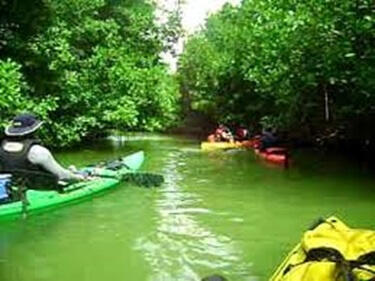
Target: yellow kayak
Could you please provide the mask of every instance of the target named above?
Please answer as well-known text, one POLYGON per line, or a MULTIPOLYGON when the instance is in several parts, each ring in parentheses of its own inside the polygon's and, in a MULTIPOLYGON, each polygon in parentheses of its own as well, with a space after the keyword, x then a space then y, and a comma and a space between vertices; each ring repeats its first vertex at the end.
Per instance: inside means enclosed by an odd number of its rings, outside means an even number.
POLYGON ((235 142, 202 142, 201 145, 201 149, 206 151, 221 150, 231 149, 242 148, 248 148, 252 147, 252 141, 237 141, 235 142))
POLYGON ((334 216, 327 219, 321 221, 315 227, 304 234, 301 242, 293 249, 271 277, 270 281, 375 281, 375 231, 350 228, 334 216))

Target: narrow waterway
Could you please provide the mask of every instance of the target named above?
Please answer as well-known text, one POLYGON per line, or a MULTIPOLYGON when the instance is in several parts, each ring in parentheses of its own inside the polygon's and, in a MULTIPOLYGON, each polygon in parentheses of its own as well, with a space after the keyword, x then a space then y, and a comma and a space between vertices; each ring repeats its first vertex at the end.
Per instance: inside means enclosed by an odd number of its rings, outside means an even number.
POLYGON ((285 255, 315 219, 335 214, 350 225, 375 229, 375 180, 369 173, 362 172, 357 165, 336 157, 322 157, 319 152, 296 152, 293 166, 287 171, 259 162, 250 151, 231 151, 207 153, 200 151, 198 141, 180 137, 151 135, 138 135, 115 139, 57 155, 62 163, 80 166, 115 157, 139 150, 144 150, 146 154, 145 170, 163 173, 166 181, 161 188, 150 189, 124 184, 114 191, 86 202, 16 221, 0 222, 0 281, 100 281, 104 280, 123 281, 198 281, 203 276, 214 273, 220 273, 232 281, 266 280, 285 255))

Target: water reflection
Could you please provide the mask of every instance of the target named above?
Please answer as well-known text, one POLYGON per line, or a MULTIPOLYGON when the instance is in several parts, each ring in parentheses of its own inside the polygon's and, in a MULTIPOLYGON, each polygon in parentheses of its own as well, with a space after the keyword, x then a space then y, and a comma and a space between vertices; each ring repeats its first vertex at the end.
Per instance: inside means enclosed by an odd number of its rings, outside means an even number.
POLYGON ((193 281, 200 280, 203 276, 217 272, 231 277, 235 280, 252 280, 249 273, 250 265, 243 262, 237 252, 231 239, 224 235, 216 234, 197 221, 199 216, 216 216, 220 220, 220 214, 215 213, 211 210, 200 207, 203 199, 196 193, 192 192, 183 186, 184 180, 184 174, 181 167, 185 166, 186 151, 173 151, 166 155, 163 173, 165 176, 166 182, 160 192, 159 197, 156 201, 156 207, 158 214, 157 231, 149 236, 140 238, 137 242, 137 248, 143 252, 153 271, 150 281, 163 281, 174 280, 193 281))

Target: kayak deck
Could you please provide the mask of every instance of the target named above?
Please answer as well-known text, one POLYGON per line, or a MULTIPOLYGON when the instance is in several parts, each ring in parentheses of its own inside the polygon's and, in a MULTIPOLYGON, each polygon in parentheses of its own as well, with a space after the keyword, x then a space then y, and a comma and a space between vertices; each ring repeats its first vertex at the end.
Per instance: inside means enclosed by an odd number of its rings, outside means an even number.
POLYGON ((230 149, 249 148, 253 147, 252 146, 252 141, 248 140, 250 141, 246 141, 226 142, 202 142, 201 145, 201 149, 205 151, 223 150, 230 149))
MULTIPOLYGON (((27 193, 27 199, 29 203, 27 207, 27 213, 36 213, 61 206, 78 202, 89 199, 98 194, 116 187, 120 184, 122 175, 134 171, 140 168, 144 160, 144 154, 142 151, 130 155, 119 160, 123 163, 123 167, 115 171, 105 169, 101 169, 101 177, 89 181, 85 181, 72 184, 64 188, 65 192, 28 190, 27 193)), ((0 205, 0 220, 10 218, 17 217, 22 214, 22 202, 18 201, 0 205)))
POLYGON ((343 280, 337 278, 339 274, 353 274, 354 280, 374 280, 375 276, 375 231, 359 229, 354 229, 347 226, 341 221, 335 217, 331 217, 321 221, 311 229, 305 232, 300 243, 292 250, 270 278, 270 281, 326 281, 343 280), (348 267, 340 267, 345 264, 348 267))

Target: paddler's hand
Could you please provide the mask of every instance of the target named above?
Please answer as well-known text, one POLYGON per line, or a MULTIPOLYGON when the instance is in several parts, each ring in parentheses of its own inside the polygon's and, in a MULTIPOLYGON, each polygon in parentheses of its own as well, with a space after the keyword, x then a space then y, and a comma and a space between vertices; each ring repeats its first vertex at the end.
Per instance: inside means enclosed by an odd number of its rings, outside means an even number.
POLYGON ((97 177, 96 177, 88 175, 79 174, 75 174, 75 175, 77 179, 77 180, 82 181, 91 181, 99 178, 97 177))
POLYGON ((68 167, 68 171, 69 170, 74 173, 77 173, 78 171, 76 167, 77 166, 71 165, 68 167))
POLYGON ((81 174, 75 173, 74 175, 77 180, 80 181, 86 181, 87 180, 87 176, 81 174))
POLYGON ((96 174, 88 173, 78 173, 78 175, 82 176, 82 180, 85 181, 90 181, 99 179, 100 177, 94 175, 96 174))
POLYGON ((99 179, 99 177, 93 176, 89 176, 91 175, 87 176, 86 176, 84 180, 85 181, 90 181, 94 180, 99 179))
POLYGON ((89 181, 94 179, 94 177, 90 175, 92 174, 84 171, 77 170, 74 174, 74 176, 75 176, 77 180, 82 181, 89 181))

